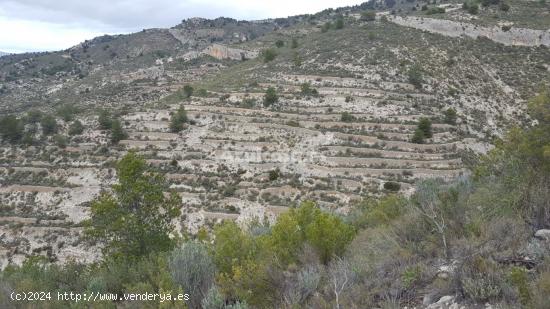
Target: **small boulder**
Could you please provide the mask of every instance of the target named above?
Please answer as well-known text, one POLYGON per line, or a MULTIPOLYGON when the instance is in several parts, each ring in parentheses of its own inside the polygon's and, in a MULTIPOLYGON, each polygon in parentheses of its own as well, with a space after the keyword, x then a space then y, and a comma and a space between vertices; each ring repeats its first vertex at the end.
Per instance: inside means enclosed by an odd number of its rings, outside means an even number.
POLYGON ((534 236, 539 239, 546 240, 550 240, 550 229, 543 229, 536 231, 536 232, 534 236))

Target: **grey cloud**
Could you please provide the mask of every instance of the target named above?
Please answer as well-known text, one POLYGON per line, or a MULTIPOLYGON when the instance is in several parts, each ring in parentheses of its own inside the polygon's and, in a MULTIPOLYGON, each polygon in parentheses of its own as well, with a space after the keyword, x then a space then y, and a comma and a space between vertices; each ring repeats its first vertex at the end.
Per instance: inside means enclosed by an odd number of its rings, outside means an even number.
POLYGON ((230 6, 222 1, 218 4, 201 5, 200 1, 142 0, 101 0, 89 1, 57 0, 53 1, 49 0, 0 0, 0 14, 11 18, 56 23, 82 25, 88 28, 100 29, 104 31, 134 31, 144 28, 173 26, 183 19, 197 16, 211 18, 222 16, 244 19, 259 18, 265 17, 266 12, 253 12, 240 8, 230 6))

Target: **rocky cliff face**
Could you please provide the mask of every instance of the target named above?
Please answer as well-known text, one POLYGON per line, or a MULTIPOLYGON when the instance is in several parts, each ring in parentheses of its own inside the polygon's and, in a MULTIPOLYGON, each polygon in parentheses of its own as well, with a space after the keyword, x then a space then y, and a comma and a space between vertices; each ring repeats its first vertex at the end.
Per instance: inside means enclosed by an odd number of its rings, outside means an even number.
POLYGON ((483 27, 464 22, 459 22, 447 20, 410 16, 408 17, 394 16, 389 15, 387 19, 399 25, 413 28, 452 37, 470 37, 475 39, 479 37, 484 37, 499 43, 510 46, 550 46, 550 30, 540 30, 510 27, 510 29, 495 26, 493 27, 483 27))
POLYGON ((203 53, 211 56, 215 58, 220 59, 242 60, 256 58, 260 52, 256 51, 252 51, 241 49, 231 48, 223 45, 217 44, 213 44, 204 50, 203 53))

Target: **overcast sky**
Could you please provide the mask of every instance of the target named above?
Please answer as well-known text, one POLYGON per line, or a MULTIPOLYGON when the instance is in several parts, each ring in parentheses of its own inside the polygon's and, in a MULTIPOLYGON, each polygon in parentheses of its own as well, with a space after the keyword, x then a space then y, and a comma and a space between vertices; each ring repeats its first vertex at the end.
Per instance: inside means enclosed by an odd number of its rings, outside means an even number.
POLYGON ((173 26, 190 17, 200 17, 213 18, 221 16, 247 20, 280 17, 309 13, 315 13, 324 9, 359 4, 367 0, 204 0, 12 0, 0 0, 0 51, 15 53, 29 51, 48 51, 65 49, 88 39, 105 34, 129 33, 147 28, 173 26))

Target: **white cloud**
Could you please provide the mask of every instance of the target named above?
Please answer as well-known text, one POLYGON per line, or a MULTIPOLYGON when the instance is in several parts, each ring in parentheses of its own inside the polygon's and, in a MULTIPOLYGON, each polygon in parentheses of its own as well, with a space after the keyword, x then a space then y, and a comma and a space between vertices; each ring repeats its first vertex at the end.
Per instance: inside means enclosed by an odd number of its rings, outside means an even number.
POLYGON ((200 17, 213 18, 221 16, 239 19, 259 19, 291 16, 299 14, 314 13, 330 7, 336 7, 359 4, 366 0, 283 0, 275 1, 245 0, 107 0, 84 1, 63 0, 0 0, 0 51, 14 52, 65 49, 85 40, 107 33, 126 33, 152 27, 170 27, 189 17, 200 17))

